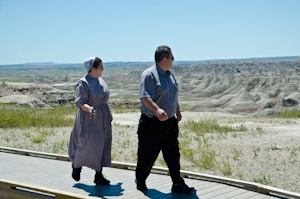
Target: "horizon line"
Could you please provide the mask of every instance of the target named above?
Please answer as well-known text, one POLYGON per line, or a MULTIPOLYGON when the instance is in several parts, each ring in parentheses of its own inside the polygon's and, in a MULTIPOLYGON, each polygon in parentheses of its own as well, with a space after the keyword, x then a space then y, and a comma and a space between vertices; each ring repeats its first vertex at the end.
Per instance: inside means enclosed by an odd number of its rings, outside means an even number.
MULTIPOLYGON (((176 60, 173 62, 200 62, 217 61, 236 60, 240 60, 257 59, 270 59, 279 58, 277 59, 284 58, 298 58, 298 56, 300 60, 300 55, 297 55, 293 56, 279 56, 261 57, 257 57, 239 58, 220 58, 214 59, 196 60, 176 60)), ((81 63, 76 63, 72 62, 66 63, 61 63, 49 61, 44 61, 42 62, 27 62, 23 63, 7 64, 0 64, 0 66, 19 65, 40 64, 62 64, 83 64, 81 63)), ((152 61, 114 61, 102 62, 105 63, 144 63, 155 62, 154 60, 152 61)))

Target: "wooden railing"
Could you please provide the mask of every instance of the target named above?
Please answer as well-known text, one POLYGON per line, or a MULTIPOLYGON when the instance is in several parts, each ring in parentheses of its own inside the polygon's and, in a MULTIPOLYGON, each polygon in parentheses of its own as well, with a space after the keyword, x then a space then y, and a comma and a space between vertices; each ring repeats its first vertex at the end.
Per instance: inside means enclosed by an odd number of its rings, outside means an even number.
MULTIPOLYGON (((180 172, 182 177, 188 178, 189 177, 206 180, 214 182, 224 183, 226 184, 238 186, 247 190, 255 191, 260 193, 267 194, 271 194, 285 197, 289 197, 293 198, 300 199, 300 193, 292 192, 256 183, 233 179, 217 176, 181 170, 180 172)), ((64 161, 69 161, 68 156, 59 154, 48 153, 19 149, 7 147, 0 147, 0 151, 4 152, 8 152, 17 154, 38 157, 44 157, 64 161)), ((112 167, 120 169, 135 169, 137 164, 129 163, 124 163, 120 162, 112 161, 112 167)), ((12 187, 19 187, 29 189, 30 187, 29 185, 25 185, 21 183, 10 183, 13 185, 9 185, 10 182, 6 181, 0 179, 0 188, 3 183, 5 187, 11 186, 12 187), (21 187, 16 185, 21 184, 21 187)), ((156 172, 168 174, 169 172, 168 168, 157 167, 153 167, 151 171, 156 172)), ((32 190, 48 193, 54 195, 54 190, 48 191, 51 189, 39 188, 35 186, 31 186, 35 188, 32 190)), ((71 196, 69 198, 75 198, 78 196, 71 196)), ((58 192, 58 197, 60 197, 59 194, 58 192)), ((63 193, 66 194, 68 193, 63 193)))
POLYGON ((85 196, 77 194, 70 193, 48 188, 46 188, 34 185, 31 185, 23 183, 0 179, 0 199, 4 198, 7 199, 43 199, 47 198, 47 199, 51 198, 60 199, 91 199, 92 197, 85 196))

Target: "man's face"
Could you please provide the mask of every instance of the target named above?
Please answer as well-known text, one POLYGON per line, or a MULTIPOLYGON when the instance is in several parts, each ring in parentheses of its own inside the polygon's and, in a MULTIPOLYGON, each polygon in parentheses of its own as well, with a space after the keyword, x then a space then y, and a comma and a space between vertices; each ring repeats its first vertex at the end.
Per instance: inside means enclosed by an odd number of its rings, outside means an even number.
POLYGON ((168 59, 167 60, 167 65, 168 69, 171 69, 172 68, 172 64, 174 60, 173 53, 172 55, 172 51, 170 51, 170 54, 168 59))

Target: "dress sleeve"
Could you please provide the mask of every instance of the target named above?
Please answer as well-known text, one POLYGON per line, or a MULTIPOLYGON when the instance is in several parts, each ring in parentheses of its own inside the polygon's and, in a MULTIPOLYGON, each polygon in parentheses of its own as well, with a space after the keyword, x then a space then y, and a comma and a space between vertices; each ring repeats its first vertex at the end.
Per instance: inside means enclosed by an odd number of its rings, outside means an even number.
POLYGON ((86 84, 81 81, 77 84, 77 85, 75 89, 75 102, 76 106, 80 109, 80 105, 86 104, 88 101, 88 88, 86 84))
POLYGON ((140 91, 139 97, 140 99, 144 97, 149 97, 153 99, 155 95, 155 82, 154 77, 150 74, 144 75, 144 74, 141 76, 140 91))

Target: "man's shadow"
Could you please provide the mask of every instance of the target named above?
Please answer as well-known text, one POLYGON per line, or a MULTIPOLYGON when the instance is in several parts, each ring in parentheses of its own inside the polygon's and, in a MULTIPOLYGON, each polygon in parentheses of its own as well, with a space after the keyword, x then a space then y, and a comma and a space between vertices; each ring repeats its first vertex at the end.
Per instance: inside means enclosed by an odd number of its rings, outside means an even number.
POLYGON ((154 199, 162 199, 160 198, 169 199, 199 199, 199 198, 196 194, 196 189, 192 194, 174 193, 164 193, 159 191, 155 189, 149 189, 143 193, 143 194, 149 198, 154 199))
POLYGON ((89 196, 97 196, 103 198, 107 198, 104 196, 122 196, 123 194, 124 189, 121 188, 122 183, 120 183, 113 185, 108 186, 100 185, 94 186, 96 185, 88 185, 80 183, 76 183, 73 187, 81 189, 89 193, 89 196))

